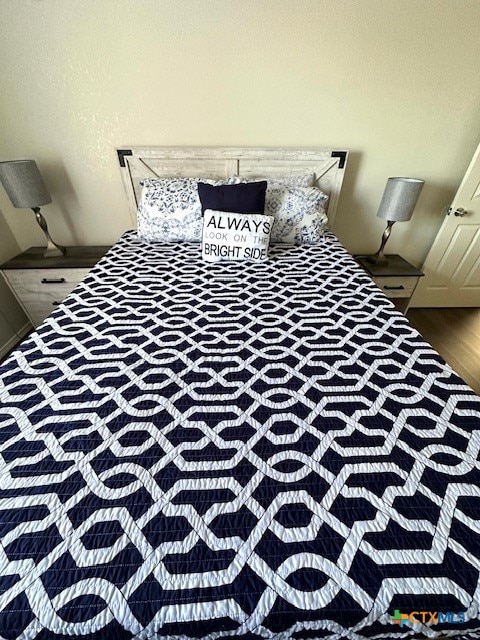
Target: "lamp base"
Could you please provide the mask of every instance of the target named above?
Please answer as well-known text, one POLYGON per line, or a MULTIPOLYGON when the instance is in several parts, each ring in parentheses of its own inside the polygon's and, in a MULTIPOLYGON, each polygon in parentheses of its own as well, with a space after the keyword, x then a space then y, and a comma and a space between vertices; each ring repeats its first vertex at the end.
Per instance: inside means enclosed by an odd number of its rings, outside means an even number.
POLYGON ((388 265, 388 260, 384 253, 384 248, 389 237, 394 223, 394 221, 387 221, 387 226, 383 233, 380 247, 376 254, 367 257, 368 262, 375 265, 388 265))
POLYGON ((49 248, 47 247, 43 253, 43 257, 45 258, 52 257, 58 257, 64 255, 65 255, 65 248, 56 248, 58 247, 49 248))
POLYGON ((57 257, 65 254, 65 247, 56 244, 51 237, 48 230, 47 224, 45 219, 41 213, 39 207, 31 208, 35 214, 36 219, 39 225, 43 231, 45 235, 47 241, 47 245, 45 251, 43 255, 45 258, 50 257, 57 257))
POLYGON ((379 253, 377 251, 377 254, 371 255, 366 257, 365 259, 370 263, 374 265, 385 265, 389 264, 389 260, 388 259, 383 252, 379 253))

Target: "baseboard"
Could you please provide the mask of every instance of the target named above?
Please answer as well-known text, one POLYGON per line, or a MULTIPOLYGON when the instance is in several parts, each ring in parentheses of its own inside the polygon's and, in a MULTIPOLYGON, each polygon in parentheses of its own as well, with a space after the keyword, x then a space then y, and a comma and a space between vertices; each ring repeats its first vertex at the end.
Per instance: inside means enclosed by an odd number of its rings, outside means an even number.
POLYGON ((30 322, 27 322, 13 337, 4 344, 0 346, 0 361, 10 353, 28 333, 32 331, 33 328, 30 322))

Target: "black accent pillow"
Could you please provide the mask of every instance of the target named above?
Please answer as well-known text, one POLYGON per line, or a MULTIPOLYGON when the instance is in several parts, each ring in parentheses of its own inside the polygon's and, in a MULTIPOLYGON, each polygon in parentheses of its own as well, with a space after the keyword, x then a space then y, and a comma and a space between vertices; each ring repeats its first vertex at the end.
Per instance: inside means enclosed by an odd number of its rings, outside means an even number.
POLYGON ((265 206, 265 197, 267 186, 267 181, 262 181, 258 182, 215 186, 201 182, 198 183, 198 193, 202 208, 202 215, 207 209, 235 213, 242 213, 263 214, 265 206))

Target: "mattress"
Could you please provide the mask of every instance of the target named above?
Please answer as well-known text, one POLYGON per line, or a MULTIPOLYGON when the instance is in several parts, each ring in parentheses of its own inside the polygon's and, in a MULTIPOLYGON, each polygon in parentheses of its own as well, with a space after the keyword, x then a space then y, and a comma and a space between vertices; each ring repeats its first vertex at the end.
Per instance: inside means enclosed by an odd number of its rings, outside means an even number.
POLYGON ((147 245, 130 232, 124 235, 66 300, 0 367, 0 638, 10 640, 202 638, 349 639, 479 637, 479 461, 480 399, 460 380, 383 295, 330 233, 316 246, 273 246, 267 263, 202 263, 200 244, 147 245))

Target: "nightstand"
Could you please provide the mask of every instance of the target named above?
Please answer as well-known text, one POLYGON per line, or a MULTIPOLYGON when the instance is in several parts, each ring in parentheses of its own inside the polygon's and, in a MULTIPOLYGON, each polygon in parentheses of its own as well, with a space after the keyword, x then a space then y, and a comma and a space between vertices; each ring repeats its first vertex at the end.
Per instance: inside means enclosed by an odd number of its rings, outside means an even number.
POLYGON ((94 247, 67 247, 63 256, 43 258, 44 248, 38 247, 31 248, 0 266, 3 276, 35 328, 46 318, 77 285, 102 256, 111 248, 107 246, 96 246, 94 247))
POLYGON ((356 260, 367 272, 372 278, 375 283, 380 287, 387 298, 391 299, 397 308, 405 314, 408 309, 409 304, 420 277, 424 276, 423 272, 409 263, 399 255, 388 255, 388 264, 384 265, 376 265, 369 262, 365 256, 354 256, 356 260))

